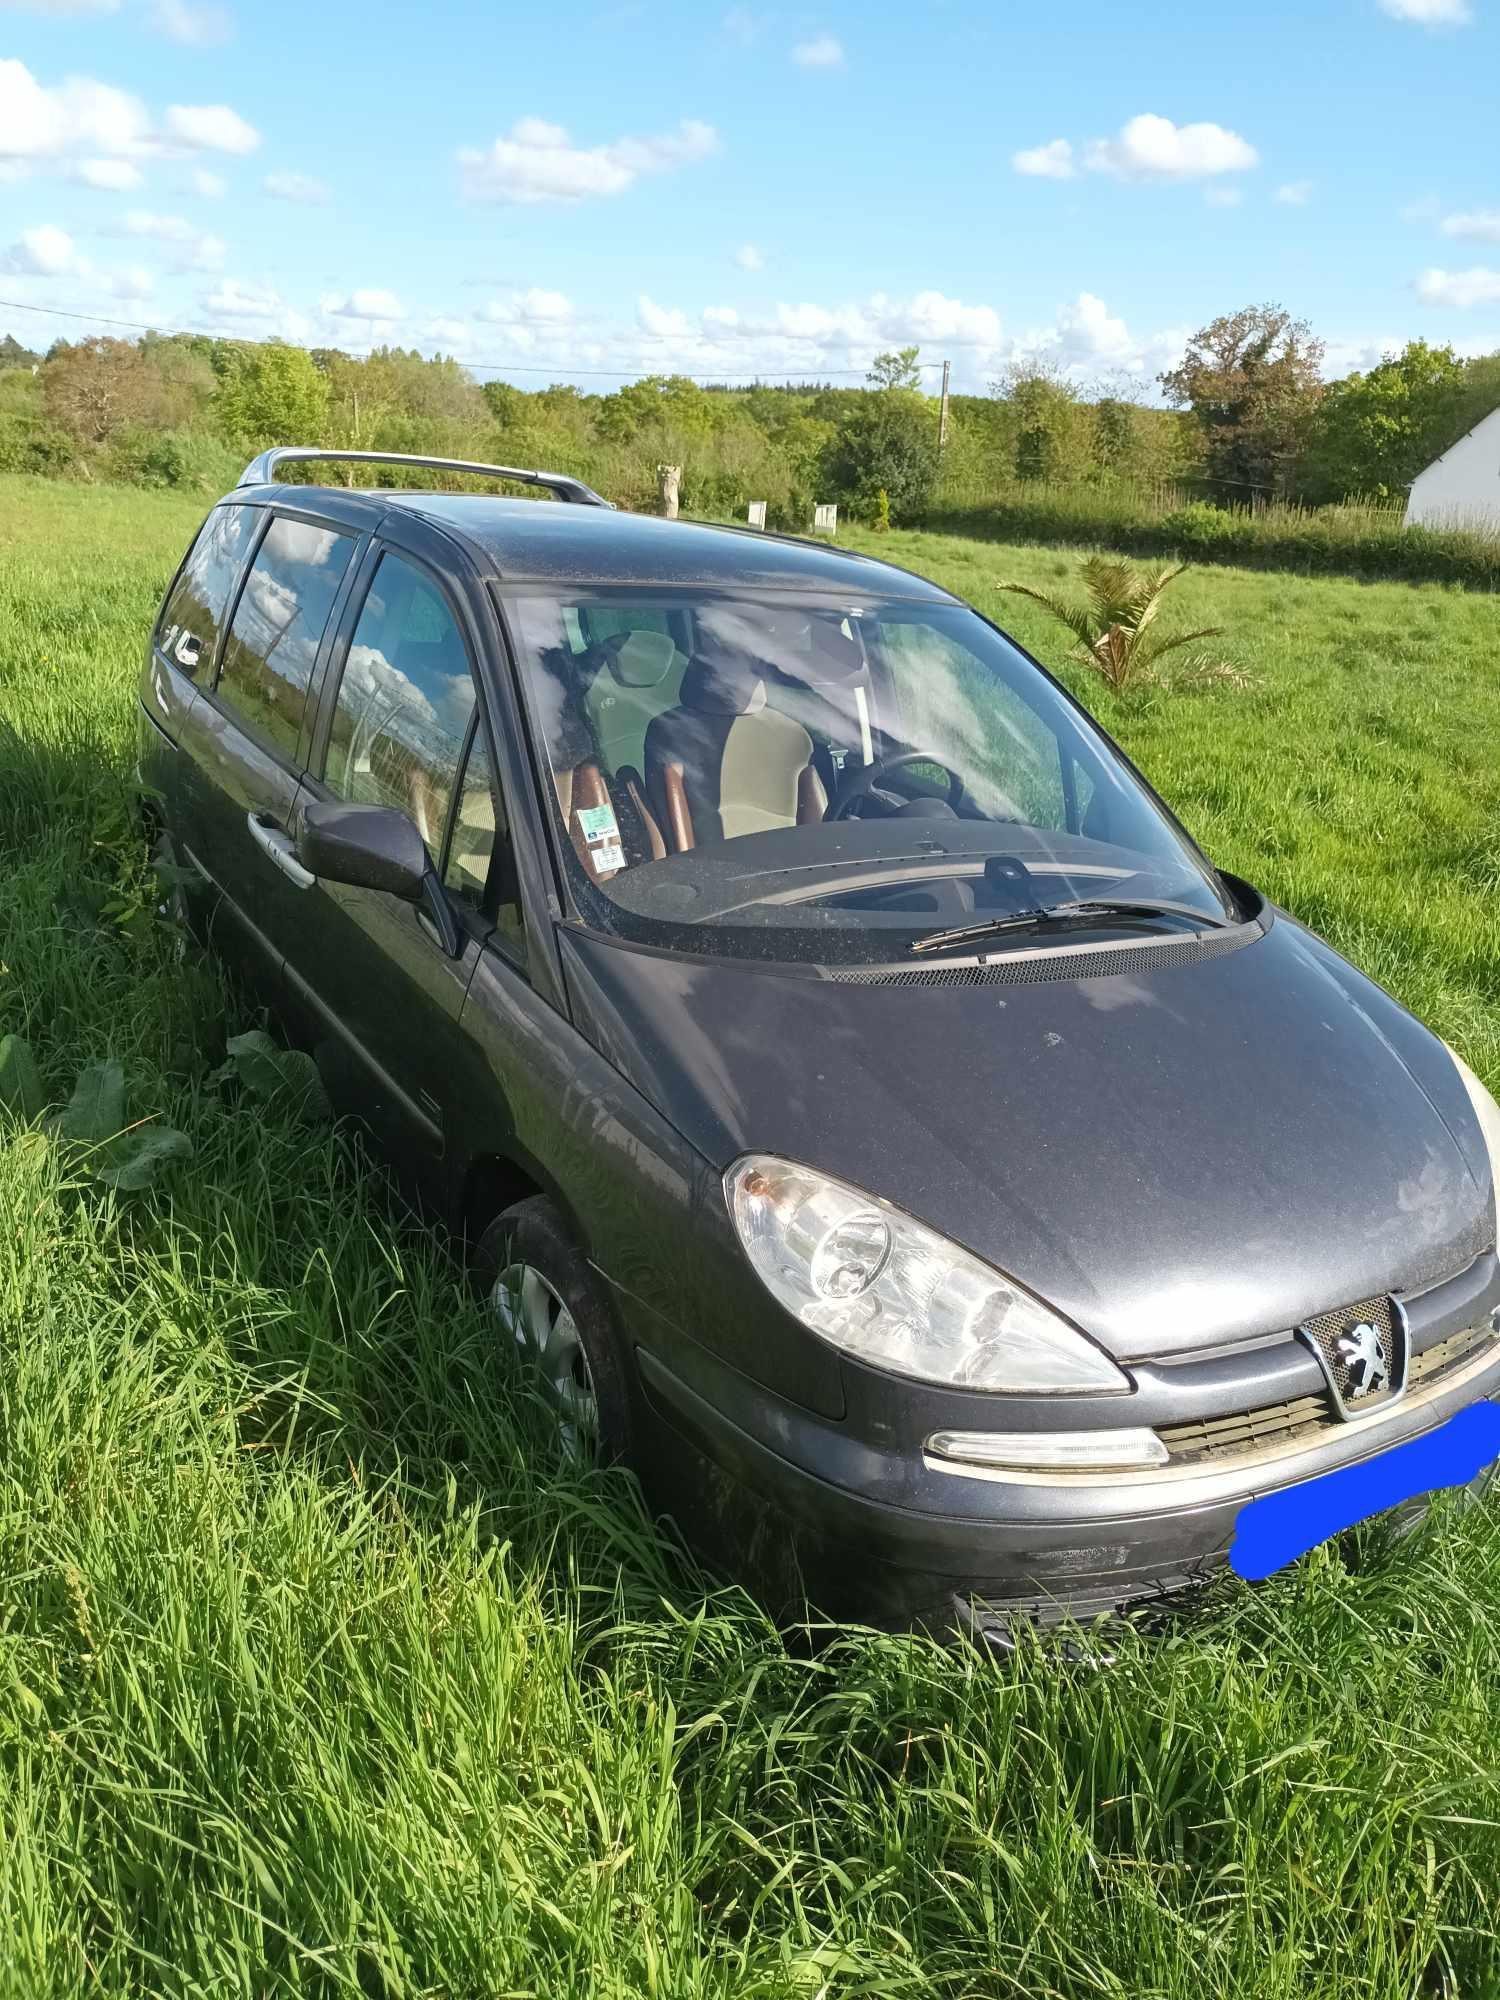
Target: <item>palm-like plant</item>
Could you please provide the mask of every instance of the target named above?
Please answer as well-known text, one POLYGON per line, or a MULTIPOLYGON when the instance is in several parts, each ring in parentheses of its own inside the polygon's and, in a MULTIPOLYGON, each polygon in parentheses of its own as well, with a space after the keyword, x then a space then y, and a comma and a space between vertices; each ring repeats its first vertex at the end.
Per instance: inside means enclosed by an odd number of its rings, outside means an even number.
MULTIPOLYGON (((1181 564, 1154 572, 1139 571, 1123 560, 1093 555, 1082 563, 1080 574, 1089 598, 1082 607, 1046 591, 1011 582, 1001 588, 1034 600, 1067 627, 1077 641, 1073 655, 1099 673, 1116 692, 1158 675, 1159 663, 1169 655, 1182 655, 1185 649, 1220 634, 1222 627, 1207 627, 1168 636, 1153 629, 1167 588, 1187 567, 1181 564)), ((1202 650, 1176 659, 1177 670, 1207 678, 1242 679, 1235 668, 1212 652, 1202 650)))

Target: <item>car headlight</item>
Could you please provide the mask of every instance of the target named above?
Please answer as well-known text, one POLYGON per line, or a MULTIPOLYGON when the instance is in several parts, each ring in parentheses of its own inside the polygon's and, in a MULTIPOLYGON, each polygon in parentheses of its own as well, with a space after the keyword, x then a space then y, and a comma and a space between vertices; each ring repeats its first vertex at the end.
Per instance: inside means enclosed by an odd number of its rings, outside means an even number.
POLYGON ((747 1155, 724 1176, 736 1231, 756 1272, 775 1297, 802 1322, 840 1350, 874 1367, 935 1384, 985 1391, 1116 1391, 1129 1388, 1128 1379, 1102 1351, 1021 1288, 957 1245, 875 1197, 804 1167, 771 1156, 747 1155))
POLYGON ((1452 1058, 1476 1116, 1488 1151, 1494 1184, 1500 1189, 1500 1105, 1479 1078, 1450 1047, 1448 1052, 1452 1058))

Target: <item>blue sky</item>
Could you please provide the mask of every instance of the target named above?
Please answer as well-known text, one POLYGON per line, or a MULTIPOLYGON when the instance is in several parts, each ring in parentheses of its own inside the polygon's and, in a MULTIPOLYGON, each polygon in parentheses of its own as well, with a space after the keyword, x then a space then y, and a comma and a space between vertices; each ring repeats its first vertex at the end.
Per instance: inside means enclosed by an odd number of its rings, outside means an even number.
POLYGON ((1478 352, 1500 347, 1500 0, 1263 0, 1254 10, 957 0, 783 8, 682 4, 359 6, 328 0, 0 0, 0 301, 0 328, 47 339, 88 325, 17 310, 22 304, 253 337, 277 334, 359 350, 388 341, 442 349, 523 383, 678 369, 710 378, 859 373, 875 351, 912 342, 978 390, 1015 358, 1041 355, 1086 381, 1155 375, 1207 317, 1269 298, 1312 320, 1339 373, 1416 334, 1478 352))

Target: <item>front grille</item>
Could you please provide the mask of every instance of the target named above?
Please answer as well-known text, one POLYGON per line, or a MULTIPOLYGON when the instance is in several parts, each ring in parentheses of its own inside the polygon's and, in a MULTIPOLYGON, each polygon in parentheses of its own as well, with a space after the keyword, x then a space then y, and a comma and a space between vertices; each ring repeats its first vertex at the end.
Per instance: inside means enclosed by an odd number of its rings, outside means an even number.
MULTIPOLYGON (((1316 1395, 1197 1422, 1158 1428, 1157 1434, 1166 1445, 1172 1464, 1217 1463, 1280 1449, 1289 1444, 1315 1441, 1319 1433, 1342 1429, 1325 1395, 1316 1395)), ((1483 1326, 1463 1330, 1411 1357, 1408 1387, 1431 1386, 1456 1370, 1491 1338, 1483 1326)), ((1320 1343, 1327 1325, 1332 1323, 1334 1340, 1353 1318, 1372 1318, 1374 1304, 1383 1304, 1389 1321, 1390 1301, 1366 1302, 1355 1308, 1321 1316, 1305 1324, 1320 1343)), ((1378 1410, 1385 1398, 1373 1399, 1368 1408, 1378 1410)))
MULTIPOLYGON (((1353 1386, 1348 1365, 1339 1352, 1339 1341, 1353 1328, 1367 1322, 1376 1329, 1387 1357, 1395 1355, 1397 1330, 1395 1310, 1389 1295, 1362 1300, 1352 1305, 1318 1315, 1302 1323, 1301 1330, 1316 1346, 1326 1373, 1349 1402, 1353 1386)), ((1393 1399, 1401 1385, 1394 1383, 1383 1392, 1360 1397, 1357 1404, 1357 1414, 1371 1413, 1393 1399)), ((1395 1363, 1389 1364, 1394 1377, 1395 1363)))

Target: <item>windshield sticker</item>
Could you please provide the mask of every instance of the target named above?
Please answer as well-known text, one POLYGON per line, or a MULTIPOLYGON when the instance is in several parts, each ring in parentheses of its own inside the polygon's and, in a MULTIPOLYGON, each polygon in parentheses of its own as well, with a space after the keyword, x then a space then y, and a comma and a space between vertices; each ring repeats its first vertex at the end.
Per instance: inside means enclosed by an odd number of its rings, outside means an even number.
POLYGON ((600 841, 617 841, 619 836, 618 822, 612 806, 607 804, 586 808, 579 808, 576 815, 585 841, 591 845, 600 841))

